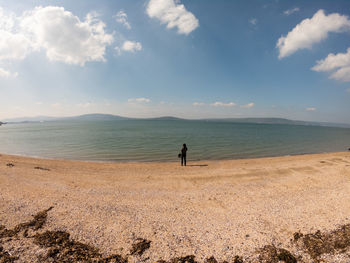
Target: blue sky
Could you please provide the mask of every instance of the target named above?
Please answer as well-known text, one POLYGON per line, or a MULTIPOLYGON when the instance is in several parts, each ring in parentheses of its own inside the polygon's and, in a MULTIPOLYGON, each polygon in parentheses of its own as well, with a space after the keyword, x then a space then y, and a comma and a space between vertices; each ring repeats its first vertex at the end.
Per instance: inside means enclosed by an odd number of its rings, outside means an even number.
POLYGON ((132 117, 175 116, 189 118, 224 117, 281 117, 293 119, 350 123, 350 48, 350 1, 262 1, 162 0, 38 1, 0 1, 0 119, 37 115, 68 116, 89 113, 108 113, 132 117))

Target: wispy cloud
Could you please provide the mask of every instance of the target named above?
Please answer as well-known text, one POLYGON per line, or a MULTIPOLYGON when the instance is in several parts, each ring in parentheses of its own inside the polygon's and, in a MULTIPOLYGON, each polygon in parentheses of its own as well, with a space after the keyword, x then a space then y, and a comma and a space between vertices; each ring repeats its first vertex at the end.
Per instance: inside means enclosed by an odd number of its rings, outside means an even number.
POLYGON ((333 72, 330 76, 330 78, 345 82, 349 82, 350 80, 350 48, 348 48, 346 53, 330 54, 324 59, 322 60, 317 61, 316 65, 312 68, 312 70, 320 72, 333 72))
POLYGON ((281 36, 278 40, 276 46, 279 50, 279 58, 281 59, 288 56, 301 49, 311 49, 314 44, 318 43, 327 38, 330 32, 342 32, 350 29, 350 21, 347 16, 336 13, 326 15, 323 10, 318 10, 311 19, 305 19, 300 23, 293 28, 286 36, 281 36))
POLYGON ((177 27, 179 34, 183 34, 187 35, 196 29, 199 25, 198 19, 194 15, 194 14, 188 11, 182 3, 181 5, 179 0, 150 0, 147 6, 146 11, 149 17, 158 19, 162 24, 167 24, 167 28, 172 28, 177 27))
POLYGON ((301 10, 297 7, 290 9, 284 11, 283 13, 288 16, 296 12, 300 11, 301 10))
POLYGON ((55 103, 50 105, 55 108, 58 108, 62 105, 59 103, 55 103))
POLYGON ((128 21, 128 17, 126 13, 124 12, 126 11, 121 10, 114 16, 116 20, 116 21, 124 26, 128 29, 130 30, 131 28, 131 26, 129 22, 128 21))
POLYGON ((18 73, 17 72, 13 73, 2 68, 0 68, 0 78, 14 78, 18 76, 18 73))
POLYGON ((249 103, 245 105, 242 105, 239 107, 244 108, 248 108, 246 109, 254 107, 256 105, 252 102, 250 103, 249 103))
POLYGON ((122 46, 122 50, 132 52, 138 51, 142 50, 142 46, 140 42, 130 41, 125 41, 122 46))
POLYGON ((316 108, 314 107, 309 107, 304 110, 308 111, 316 111, 316 108))
POLYGON ((87 108, 92 106, 94 104, 90 102, 86 102, 88 103, 81 103, 77 104, 78 107, 83 108, 87 108))
POLYGON ((249 21, 250 24, 255 25, 257 24, 257 19, 255 18, 251 18, 249 21))
POLYGON ((141 97, 142 98, 132 98, 128 99, 128 102, 131 103, 149 103, 151 100, 150 99, 141 97))
POLYGON ((121 47, 115 47, 115 51, 116 50, 118 55, 121 55, 122 51, 135 53, 137 51, 141 51, 142 49, 142 44, 140 42, 132 41, 127 40, 126 42, 125 40, 121 47))
POLYGON ((210 104, 211 106, 218 107, 232 107, 237 105, 233 102, 226 103, 220 102, 217 102, 210 104))
POLYGON ((191 105, 196 106, 203 106, 206 104, 202 102, 195 102, 191 105))

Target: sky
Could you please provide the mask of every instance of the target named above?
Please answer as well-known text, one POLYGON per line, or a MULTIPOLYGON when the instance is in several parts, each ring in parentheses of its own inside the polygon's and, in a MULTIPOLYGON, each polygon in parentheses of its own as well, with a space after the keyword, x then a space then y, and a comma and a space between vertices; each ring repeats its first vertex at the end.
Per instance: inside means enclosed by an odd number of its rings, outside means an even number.
POLYGON ((253 0, 249 1, 227 0, 73 0, 18 0, 14 1, 0 0, 0 120, 28 116, 70 116, 92 113, 105 113, 131 117, 173 116, 187 118, 214 118, 279 117, 299 120, 350 123, 350 0, 315 0, 303 1, 253 0))

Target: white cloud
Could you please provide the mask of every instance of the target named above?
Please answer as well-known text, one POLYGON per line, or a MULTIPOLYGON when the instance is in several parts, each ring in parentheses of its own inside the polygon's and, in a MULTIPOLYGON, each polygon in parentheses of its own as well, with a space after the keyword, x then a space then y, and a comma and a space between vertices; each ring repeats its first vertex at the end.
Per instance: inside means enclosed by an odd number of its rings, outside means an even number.
POLYGON ((26 33, 30 36, 35 48, 40 49, 45 49, 47 57, 53 61, 61 61, 70 64, 77 64, 82 66, 89 61, 105 61, 104 57, 106 48, 113 40, 113 36, 104 32, 105 24, 97 18, 96 14, 92 13, 88 14, 83 22, 76 16, 62 7, 50 6, 45 7, 37 7, 30 11, 25 12, 21 22, 21 26, 26 33))
POLYGON ((151 100, 150 99, 141 97, 142 98, 132 98, 128 99, 128 102, 131 103, 149 103, 151 100))
POLYGON ((12 13, 6 14, 3 9, 3 8, 0 7, 0 28, 6 30, 12 30, 15 24, 15 21, 16 17, 14 13, 12 13))
POLYGON ((350 48, 348 48, 346 53, 332 54, 332 53, 328 55, 325 59, 318 61, 317 60, 317 65, 312 68, 313 70, 318 71, 328 71, 336 69, 336 68, 350 66, 350 48))
POLYGON ((58 108, 62 105, 59 103, 55 103, 50 105, 55 108, 58 108))
POLYGON ((311 19, 305 19, 300 23, 293 28, 286 36, 282 36, 279 38, 276 46, 279 50, 279 58, 281 59, 290 55, 300 49, 311 49, 314 44, 320 42, 328 37, 328 33, 333 32, 342 32, 346 30, 350 30, 350 21, 347 16, 341 15, 337 13, 326 15, 323 10, 318 10, 311 19))
POLYGON ((191 105, 196 106, 203 106, 206 104, 202 102, 195 102, 191 105))
POLYGON ((92 106, 93 104, 89 102, 85 103, 81 103, 77 104, 78 107, 83 108, 87 108, 92 106))
POLYGON ((331 74, 330 78, 345 82, 350 82, 350 66, 348 67, 343 67, 338 70, 332 74, 331 74))
POLYGON ((253 18, 249 20, 249 23, 253 25, 256 25, 257 23, 257 19, 255 18, 253 18))
POLYGON ((255 104, 253 103, 249 103, 245 105, 242 105, 239 107, 244 108, 250 108, 254 107, 255 104))
POLYGON ((142 50, 142 46, 140 42, 129 41, 125 41, 122 46, 122 50, 131 52, 140 51, 142 50))
POLYGON ((0 78, 9 78, 13 77, 14 78, 18 76, 18 73, 17 72, 13 73, 2 68, 0 68, 0 78))
POLYGON ((21 60, 25 58, 32 50, 32 44, 30 40, 25 36, 21 33, 14 33, 1 29, 0 30, 0 60, 21 60))
POLYGON ((124 41, 124 42, 121 46, 116 46, 115 49, 118 55, 121 55, 122 53, 122 51, 135 53, 137 51, 141 51, 142 49, 142 44, 140 42, 132 41, 126 40, 128 41, 124 41))
POLYGON ((288 16, 296 12, 300 11, 301 10, 297 7, 290 9, 284 11, 283 13, 288 16))
POLYGON ((42 6, 24 12, 22 16, 17 17, 13 14, 6 16, 1 8, 0 11, 0 60, 23 59, 31 52, 36 51, 45 50, 49 60, 54 61, 61 61, 70 64, 84 65, 87 61, 104 61, 106 46, 111 44, 113 40, 113 36, 105 32, 105 24, 92 13, 88 14, 83 22, 76 16, 62 7, 53 6, 41 7, 42 6))
POLYGON ((335 79, 340 81, 349 82, 350 80, 350 48, 348 48, 346 53, 330 54, 324 59, 322 60, 317 61, 316 65, 312 68, 312 70, 320 72, 329 72, 334 71, 330 76, 330 78, 335 79))
POLYGON ((147 10, 146 11, 149 17, 153 18, 157 18, 162 24, 167 24, 167 28, 172 28, 177 27, 179 34, 183 34, 187 35, 196 29, 199 25, 198 19, 191 12, 187 11, 184 5, 179 3, 181 1, 167 0, 150 0, 147 6, 147 10))
POLYGON ((233 102, 226 103, 220 102, 217 102, 210 104, 211 106, 220 107, 232 107, 237 105, 233 102))
POLYGON ((316 111, 316 108, 314 107, 309 107, 304 110, 308 111, 316 111))
POLYGON ((17 19, 14 13, 10 13, 6 14, 0 6, 0 60, 8 60, 15 59, 19 60, 24 59, 29 52, 31 48, 31 44, 28 38, 21 33, 16 26, 17 19))
POLYGON ((126 13, 124 12, 126 11, 120 10, 115 16, 116 22, 117 22, 121 24, 126 27, 126 28, 130 30, 131 28, 131 26, 129 22, 128 21, 128 17, 126 13))
POLYGON ((31 43, 29 39, 20 31, 17 25, 19 20, 14 13, 6 13, 0 6, 0 60, 9 60, 13 59, 18 60, 24 59, 31 50, 31 43))

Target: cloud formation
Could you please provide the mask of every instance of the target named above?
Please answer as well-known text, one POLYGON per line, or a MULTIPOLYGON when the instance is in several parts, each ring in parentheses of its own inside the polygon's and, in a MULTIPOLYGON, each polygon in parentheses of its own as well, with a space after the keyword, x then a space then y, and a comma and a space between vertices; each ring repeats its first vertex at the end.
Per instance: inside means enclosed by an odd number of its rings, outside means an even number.
POLYGON ((290 9, 284 11, 283 13, 288 16, 296 12, 300 11, 301 10, 297 7, 290 9))
POLYGON ((255 25, 257 24, 257 19, 255 18, 251 18, 249 21, 250 24, 255 25))
POLYGON ((310 107, 306 108, 306 111, 316 111, 316 108, 314 107, 310 107))
POLYGON ((83 108, 87 108, 93 106, 94 104, 90 102, 85 102, 87 103, 81 103, 77 104, 77 107, 83 108))
POLYGON ((127 40, 126 42, 125 40, 121 46, 116 46, 115 49, 118 55, 121 55, 123 51, 128 52, 136 53, 134 52, 138 51, 141 51, 142 49, 142 44, 140 42, 132 41, 127 40))
POLYGON ((140 51, 142 50, 142 46, 140 42, 130 41, 125 41, 122 46, 122 50, 130 52, 140 51))
POLYGON ((88 13, 84 21, 80 21, 78 17, 67 11, 63 7, 49 6, 47 7, 37 7, 33 10, 25 13, 21 22, 21 26, 30 37, 35 48, 40 49, 45 49, 48 59, 54 61, 61 61, 70 64, 77 64, 82 66, 89 61, 105 61, 104 57, 106 48, 113 40, 113 36, 104 32, 105 25, 102 21, 98 19, 96 14, 88 13))
POLYGON ((24 12, 22 16, 17 17, 13 14, 6 16, 1 8, 0 31, 0 60, 18 60, 23 59, 31 52, 36 51, 45 50, 48 59, 52 61, 60 61, 69 64, 74 64, 83 66, 87 61, 105 61, 105 57, 106 46, 111 44, 113 40, 113 36, 105 32, 105 24, 98 18, 96 14, 89 13, 83 21, 73 14, 62 7, 52 6, 43 7, 39 6, 31 10, 24 12))
POLYGON ((220 102, 217 102, 210 104, 211 106, 218 107, 232 107, 237 105, 233 102, 226 103, 220 102))
POLYGON ((6 14, 2 8, 0 8, 0 60, 20 60, 24 59, 31 50, 31 46, 32 44, 30 40, 21 32, 17 25, 18 19, 14 13, 10 13, 6 14))
POLYGON ((167 24, 167 28, 172 28, 177 27, 179 34, 183 34, 187 35, 196 29, 199 25, 198 19, 191 12, 187 11, 184 5, 177 3, 180 1, 168 0, 150 0, 147 6, 146 11, 149 17, 158 19, 162 24, 167 24))
POLYGON ((203 106, 206 104, 202 102, 195 102, 191 105, 196 106, 203 106))
POLYGON ((130 30, 131 28, 131 26, 129 22, 128 21, 128 17, 126 13, 122 10, 120 10, 115 16, 117 22, 121 24, 126 27, 126 28, 130 30))
POLYGON ((349 82, 350 80, 350 48, 348 48, 346 53, 330 54, 324 59, 322 60, 317 61, 316 65, 312 68, 312 70, 320 72, 333 72, 330 76, 330 78, 345 82, 349 82))
POLYGON ((142 98, 132 98, 128 99, 128 102, 131 103, 149 103, 151 100, 150 99, 141 97, 142 98))
POLYGON ((246 109, 254 107, 255 104, 252 102, 253 103, 249 103, 245 105, 242 105, 239 107, 244 108, 248 108, 246 109))
POLYGON ((347 16, 336 13, 326 15, 323 10, 318 10, 311 19, 305 19, 300 23, 293 28, 286 36, 282 36, 279 38, 276 46, 279 50, 279 58, 281 59, 288 56, 301 49, 311 49, 314 44, 318 43, 327 38, 330 32, 343 32, 350 29, 350 21, 347 16))
POLYGON ((17 72, 13 73, 2 68, 0 68, 0 78, 9 78, 13 77, 14 78, 18 76, 18 73, 17 72))

